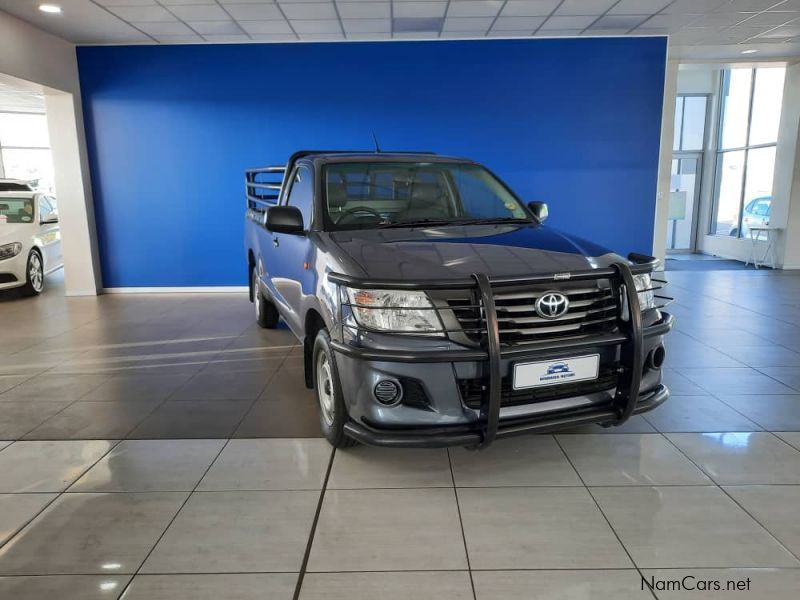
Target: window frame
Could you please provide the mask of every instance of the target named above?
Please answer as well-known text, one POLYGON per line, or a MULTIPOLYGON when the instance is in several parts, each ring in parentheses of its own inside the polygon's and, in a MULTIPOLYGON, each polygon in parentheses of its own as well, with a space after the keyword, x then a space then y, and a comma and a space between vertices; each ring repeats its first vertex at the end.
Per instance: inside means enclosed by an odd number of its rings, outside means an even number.
MULTIPOLYGON (((755 92, 758 70, 766 68, 780 68, 782 67, 754 66, 747 68, 751 71, 751 75, 746 126, 744 139, 746 145, 727 148, 722 147, 723 132, 725 115, 725 85, 733 68, 724 69, 720 78, 714 168, 714 186, 712 192, 711 212, 708 224, 708 235, 719 237, 733 237, 718 232, 717 213, 719 205, 719 192, 721 185, 722 171, 721 167, 724 155, 733 152, 744 152, 742 166, 741 187, 737 220, 735 224, 737 232, 736 239, 743 239, 742 226, 744 215, 749 159, 750 151, 768 148, 777 148, 777 136, 774 142, 755 144, 750 144, 755 92)), ((781 101, 781 114, 784 106, 781 101)), ((785 89, 785 81, 782 93, 785 89)))
POLYGON ((297 164, 292 170, 289 180, 290 184, 282 201, 282 205, 287 206, 298 206, 295 204, 290 204, 291 195, 294 190, 295 185, 300 182, 297 178, 304 169, 310 178, 310 189, 311 193, 310 204, 310 213, 309 222, 304 224, 304 232, 308 232, 312 230, 316 217, 315 186, 314 168, 304 163, 302 164, 297 164))
POLYGON ((673 138, 673 146, 672 150, 673 154, 684 154, 703 153, 707 147, 710 129, 709 124, 712 104, 711 99, 711 94, 705 93, 680 93, 676 95, 676 101, 681 98, 681 109, 680 126, 678 142, 678 147, 674 148, 674 135, 673 138), (705 104, 702 139, 700 148, 684 148, 686 98, 699 98, 705 98, 705 104))

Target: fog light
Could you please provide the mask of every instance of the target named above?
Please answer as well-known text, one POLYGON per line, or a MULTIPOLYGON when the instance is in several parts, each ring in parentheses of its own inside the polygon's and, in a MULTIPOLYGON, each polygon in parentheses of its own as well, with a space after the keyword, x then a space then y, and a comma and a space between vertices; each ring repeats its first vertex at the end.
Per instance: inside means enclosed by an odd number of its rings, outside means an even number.
POLYGON ((663 345, 658 345, 650 354, 650 359, 649 361, 652 368, 657 370, 661 368, 664 362, 665 358, 665 349, 663 345))
POLYGON ((381 404, 388 405, 393 405, 398 403, 402 397, 402 389, 397 382, 390 380, 381 380, 376 385, 374 389, 374 396, 381 404))

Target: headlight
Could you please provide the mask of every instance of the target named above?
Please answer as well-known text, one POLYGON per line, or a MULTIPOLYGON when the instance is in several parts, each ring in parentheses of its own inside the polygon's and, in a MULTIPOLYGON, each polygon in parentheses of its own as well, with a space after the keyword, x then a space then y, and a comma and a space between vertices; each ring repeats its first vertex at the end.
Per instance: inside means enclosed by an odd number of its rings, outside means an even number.
POLYGON ((651 276, 648 274, 641 274, 639 275, 634 275, 633 277, 639 300, 640 308, 643 311, 648 309, 655 308, 655 302, 654 293, 652 287, 651 276))
POLYGON ((21 252, 22 248, 22 244, 18 242, 7 244, 0 246, 0 260, 11 258, 17 255, 21 252))
POLYGON ((435 309, 425 293, 418 291, 371 290, 347 288, 347 292, 354 316, 359 324, 371 329, 404 332, 418 332, 422 334, 441 333, 443 329, 435 309))

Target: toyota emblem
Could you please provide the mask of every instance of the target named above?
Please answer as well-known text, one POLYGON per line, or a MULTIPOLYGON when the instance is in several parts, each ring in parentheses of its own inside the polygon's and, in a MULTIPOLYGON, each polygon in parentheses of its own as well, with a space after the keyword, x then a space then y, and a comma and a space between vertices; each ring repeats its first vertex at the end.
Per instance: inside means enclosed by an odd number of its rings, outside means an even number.
POLYGON ((567 311, 569 307, 569 300, 564 294, 554 291, 548 291, 541 295, 536 301, 535 306, 535 310, 538 315, 545 319, 556 319, 564 315, 567 311))

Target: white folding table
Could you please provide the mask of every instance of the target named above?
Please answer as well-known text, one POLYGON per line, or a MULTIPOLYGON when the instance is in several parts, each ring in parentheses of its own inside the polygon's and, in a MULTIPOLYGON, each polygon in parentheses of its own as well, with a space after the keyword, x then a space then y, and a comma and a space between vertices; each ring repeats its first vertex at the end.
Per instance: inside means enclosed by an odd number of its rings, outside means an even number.
POLYGON ((766 260, 769 255, 770 261, 769 266, 775 270, 777 261, 774 244, 774 237, 781 228, 766 226, 753 226, 749 227, 750 250, 745 265, 746 266, 752 261, 757 270, 759 267, 759 262, 761 266, 767 265, 766 260), (760 261, 757 257, 758 253, 758 242, 765 241, 767 246, 760 261))

